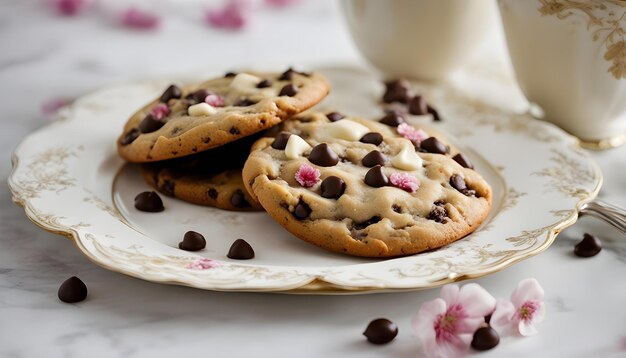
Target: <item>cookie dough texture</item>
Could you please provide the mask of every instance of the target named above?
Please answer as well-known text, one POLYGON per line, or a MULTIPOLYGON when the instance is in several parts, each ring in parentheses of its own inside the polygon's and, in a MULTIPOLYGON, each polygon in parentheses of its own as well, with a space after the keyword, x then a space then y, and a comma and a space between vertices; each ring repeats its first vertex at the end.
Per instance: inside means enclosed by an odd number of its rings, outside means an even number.
POLYGON ((157 130, 149 133, 141 133, 129 143, 124 143, 129 134, 139 133, 138 127, 141 122, 160 101, 156 99, 131 116, 117 142, 118 153, 128 161, 144 163, 171 159, 205 151, 242 138, 279 124, 282 120, 307 109, 322 100, 328 93, 330 88, 328 82, 322 75, 315 73, 308 74, 292 71, 288 79, 280 79, 285 74, 271 73, 247 73, 242 76, 226 76, 209 80, 200 84, 181 87, 182 98, 170 98, 167 103, 170 113, 165 120, 165 124, 157 130), (190 116, 187 108, 199 102, 187 97, 202 88, 223 98, 224 106, 216 108, 213 114, 190 116), (280 95, 283 88, 292 84, 297 87, 297 93, 289 95, 280 95), (257 88, 257 83, 267 79, 270 84, 266 87, 257 88))
POLYGON ((357 118, 348 119, 383 135, 383 142, 378 145, 329 137, 326 128, 330 122, 323 114, 314 113, 301 115, 282 124, 280 129, 299 136, 313 147, 321 143, 327 143, 340 159, 337 165, 324 167, 313 164, 309 159, 311 148, 295 159, 288 159, 284 150, 272 148, 273 138, 261 138, 255 144, 243 170, 244 184, 263 207, 275 220, 298 238, 332 251, 366 257, 390 257, 408 255, 442 247, 471 233, 485 220, 491 207, 492 193, 489 184, 475 171, 461 166, 450 157, 457 151, 453 147, 450 154, 417 153, 422 160, 421 167, 412 171, 401 170, 391 164, 393 158, 407 148, 415 150, 412 142, 399 135, 396 128, 357 118), (412 193, 390 185, 377 188, 365 184, 364 177, 370 169, 362 164, 363 157, 375 149, 387 157, 382 170, 388 178, 394 172, 409 174, 419 181, 419 188, 412 193), (321 181, 330 176, 337 176, 345 182, 345 191, 337 200, 321 197, 321 181), (320 171, 320 182, 309 188, 301 187, 294 175, 304 163, 320 171), (464 193, 451 186, 450 179, 454 174, 461 175, 470 191, 464 193), (298 214, 309 211, 305 219, 298 219, 298 214))

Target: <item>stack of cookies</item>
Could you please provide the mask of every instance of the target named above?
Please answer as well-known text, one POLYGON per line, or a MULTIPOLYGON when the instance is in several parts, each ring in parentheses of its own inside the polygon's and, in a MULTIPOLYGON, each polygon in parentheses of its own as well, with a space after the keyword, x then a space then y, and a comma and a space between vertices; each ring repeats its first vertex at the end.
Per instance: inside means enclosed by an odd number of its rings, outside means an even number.
MULTIPOLYGON (((145 180, 160 193, 194 203, 226 210, 265 210, 273 219, 298 238, 329 250, 358 256, 386 257, 407 255, 441 247, 474 231, 488 215, 491 205, 491 187, 474 169, 470 161, 441 138, 437 138, 405 122, 403 113, 391 110, 378 122, 333 113, 325 114, 307 110, 322 100, 331 90, 328 82, 321 74, 300 72, 290 69, 282 73, 228 73, 223 77, 184 87, 170 86, 156 99, 141 109, 129 119, 117 143, 120 156, 131 162, 141 163, 145 180)), ((424 107, 427 113, 436 113, 429 107, 424 107)))

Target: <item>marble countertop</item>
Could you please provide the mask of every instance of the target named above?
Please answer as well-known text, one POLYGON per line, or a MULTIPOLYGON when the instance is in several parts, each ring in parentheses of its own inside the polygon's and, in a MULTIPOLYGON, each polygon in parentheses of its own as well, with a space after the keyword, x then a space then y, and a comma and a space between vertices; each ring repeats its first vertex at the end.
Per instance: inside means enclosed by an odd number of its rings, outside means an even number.
MULTIPOLYGON (((39 229, 26 218, 21 208, 11 203, 11 196, 5 184, 0 191, 0 357, 167 357, 172 356, 341 357, 420 357, 420 347, 410 328, 410 319, 422 303, 439 295, 438 290, 355 296, 298 296, 274 294, 208 292, 182 287, 154 284, 111 272, 92 264, 75 249, 70 241, 39 229), (367 343, 361 334, 370 320, 384 316, 396 322, 401 332, 393 343, 379 347, 367 343), (89 286, 89 300, 71 306, 58 301, 57 290, 61 282, 76 274, 89 286)), ((361 61, 341 21, 339 9, 334 1, 309 1, 281 10, 258 9, 249 28, 240 32, 225 32, 206 27, 191 5, 175 6, 166 1, 154 1, 155 8, 170 15, 157 32, 129 32, 90 12, 68 20, 54 15, 38 1, 4 0, 0 6, 0 108, 2 112, 0 138, 0 178, 9 176, 11 151, 25 135, 51 122, 40 110, 49 100, 74 98, 105 85, 168 76, 198 68, 235 68, 249 65, 253 53, 255 62, 284 64, 342 61, 361 61)), ((475 356, 494 357, 626 357, 626 239, 617 231, 593 219, 584 218, 560 234, 554 245, 543 253, 490 276, 475 280, 497 297, 507 297, 519 280, 535 276, 546 290, 547 315, 536 337, 504 339, 496 349, 475 356), (604 240, 605 249, 593 259, 579 259, 571 251, 584 232, 594 233, 604 240)), ((626 208, 626 146, 592 154, 606 175, 600 198, 626 208)))

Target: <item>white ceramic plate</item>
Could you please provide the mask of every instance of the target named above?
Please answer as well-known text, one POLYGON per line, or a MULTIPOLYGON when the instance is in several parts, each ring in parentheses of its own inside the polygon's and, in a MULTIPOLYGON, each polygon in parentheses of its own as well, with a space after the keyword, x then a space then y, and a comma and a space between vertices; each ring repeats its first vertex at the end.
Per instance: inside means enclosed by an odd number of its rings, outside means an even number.
MULTIPOLYGON (((274 291, 306 293, 355 293, 426 288, 492 273, 547 249, 561 229, 575 222, 579 207, 596 196, 602 181, 598 168, 578 146, 576 140, 555 127, 523 115, 517 115, 471 98, 452 85, 419 86, 420 91, 436 106, 444 120, 435 129, 453 134, 452 141, 467 153, 494 190, 494 207, 488 220, 474 234, 438 250, 402 258, 379 260, 357 258, 331 253, 300 241, 281 228, 266 213, 239 213, 192 205, 164 196, 166 210, 161 213, 142 213, 133 208, 134 195, 149 188, 133 165, 127 165, 116 155, 115 140, 127 118, 134 110, 160 93, 168 83, 159 81, 108 88, 84 97, 62 112, 60 120, 28 136, 14 153, 14 169, 9 181, 15 202, 23 206, 28 217, 44 229, 69 236, 89 259, 106 268, 150 281, 179 284, 205 289, 232 291, 274 291), (197 254, 176 249, 183 233, 189 230, 201 231, 207 239, 207 249, 197 254), (254 247, 257 256, 251 261, 231 261, 226 256, 229 247, 236 238, 243 238, 254 247), (204 263, 218 263, 217 267, 198 268, 204 263)), ((317 108, 378 119, 382 113, 378 101, 383 88, 373 75, 363 70, 337 67, 320 69, 332 81, 334 93, 317 108)), ((410 119, 428 127, 428 118, 410 119)))

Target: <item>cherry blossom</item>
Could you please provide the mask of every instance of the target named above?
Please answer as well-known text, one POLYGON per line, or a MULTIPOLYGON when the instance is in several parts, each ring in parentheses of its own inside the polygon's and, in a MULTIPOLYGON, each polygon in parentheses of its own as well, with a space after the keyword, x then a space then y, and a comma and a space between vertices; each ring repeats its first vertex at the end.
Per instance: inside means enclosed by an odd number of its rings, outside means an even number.
POLYGON ((501 335, 513 333, 518 333, 523 336, 530 336, 538 333, 535 324, 543 320, 545 312, 545 308, 543 303, 544 291, 536 279, 532 278, 528 278, 520 282, 511 297, 511 301, 505 300, 498 300, 495 311, 493 312, 490 323, 492 327, 498 331, 501 335))
POLYGON ((247 2, 242 0, 230 0, 222 9, 209 10, 206 14, 206 20, 208 24, 214 27, 219 28, 231 29, 235 30, 243 28, 247 24, 248 20, 247 11, 246 13, 247 2))
POLYGON ((50 2, 55 8, 58 13, 62 15, 71 16, 78 14, 87 4, 89 2, 86 0, 50 0, 50 2))
POLYGON ((123 26, 130 28, 141 30, 150 30, 158 27, 160 21, 159 17, 153 14, 139 9, 134 7, 131 7, 124 11, 120 14, 119 23, 123 26))

